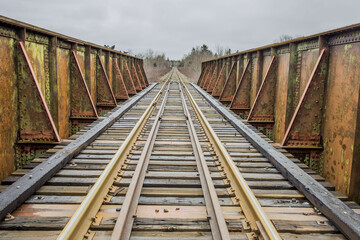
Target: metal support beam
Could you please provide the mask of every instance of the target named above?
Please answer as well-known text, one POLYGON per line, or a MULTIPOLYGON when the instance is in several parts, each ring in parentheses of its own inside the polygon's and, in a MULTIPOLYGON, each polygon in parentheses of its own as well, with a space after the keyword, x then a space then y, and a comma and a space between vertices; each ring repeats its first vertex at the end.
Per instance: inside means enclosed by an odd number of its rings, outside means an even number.
POLYGON ((202 82, 202 86, 201 86, 204 90, 207 85, 208 85, 209 79, 210 79, 213 72, 214 66, 212 63, 209 67, 209 69, 205 76, 204 77, 204 78, 202 82))
POLYGON ((230 105, 230 109, 237 112, 238 113, 240 113, 243 118, 247 117, 249 113, 250 107, 250 99, 251 77, 251 60, 247 58, 247 62, 243 73, 240 78, 239 83, 235 91, 235 92, 234 96, 230 105))
POLYGON ((201 86, 205 76, 206 75, 208 70, 209 70, 209 68, 208 64, 204 64, 203 69, 202 67, 202 71, 198 80, 198 83, 196 83, 200 86, 201 86))
POLYGON ((83 74, 79 64, 76 51, 72 49, 71 53, 70 74, 70 106, 71 108, 70 113, 70 117, 72 120, 77 122, 83 120, 91 120, 86 122, 90 123, 98 118, 97 111, 92 99, 88 88, 83 74))
POLYGON ((215 63, 213 63, 212 66, 211 72, 209 72, 208 78, 206 83, 203 88, 203 89, 207 91, 208 90, 210 86, 212 81, 213 81, 213 78, 216 73, 217 64, 215 63))
POLYGON ((143 76, 146 83, 146 86, 150 85, 149 84, 149 82, 146 75, 143 64, 143 60, 140 60, 140 64, 139 62, 141 72, 143 76))
POLYGON ((49 106, 52 118, 57 129, 59 132, 58 115, 58 93, 57 88, 58 88, 57 67, 57 37, 53 37, 50 39, 49 48, 49 77, 50 93, 50 97, 51 101, 49 106))
POLYGON ((224 103, 231 103, 232 100, 237 86, 236 87, 237 77, 237 61, 232 61, 231 68, 230 68, 228 76, 226 80, 220 96, 219 100, 224 103))
POLYGON ((129 98, 129 96, 125 85, 124 80, 119 67, 118 64, 118 60, 117 58, 113 58, 112 60, 113 68, 112 67, 113 73, 113 80, 112 84, 115 96, 117 101, 125 100, 129 98))
POLYGON ((132 78, 131 73, 128 66, 127 61, 124 57, 121 57, 121 63, 123 68, 123 72, 122 74, 127 91, 129 95, 133 95, 136 94, 136 90, 133 79, 132 78))
POLYGON ((215 64, 215 68, 213 73, 209 84, 206 90, 208 93, 212 93, 213 90, 215 86, 215 82, 216 83, 219 72, 219 67, 220 67, 218 62, 213 63, 215 64))
POLYGON ((327 75, 327 67, 328 63, 327 50, 324 48, 321 52, 316 64, 313 70, 304 92, 297 107, 284 137, 282 144, 283 146, 299 148, 298 147, 304 148, 321 147, 321 130, 322 114, 324 95, 325 83, 327 75))
POLYGON ((226 80, 226 77, 224 71, 225 71, 225 67, 226 63, 224 61, 220 61, 220 65, 222 65, 222 66, 217 79, 212 94, 215 97, 220 97, 223 86, 226 80))
POLYGON ((135 67, 137 71, 137 74, 140 80, 142 87, 145 88, 149 85, 147 84, 143 74, 141 70, 140 63, 139 65, 138 61, 135 61, 135 67))
POLYGON ((22 143, 38 141, 43 142, 60 142, 61 140, 42 92, 26 51, 24 42, 20 41, 18 44, 19 53, 18 60, 19 82, 19 110, 20 114, 19 123, 19 138, 18 142, 22 143))
POLYGON ((117 104, 116 99, 112 90, 106 71, 101 58, 99 54, 97 57, 97 69, 96 73, 97 77, 97 86, 96 84, 97 92, 97 102, 96 104, 99 110, 98 111, 100 112, 105 109, 110 109, 116 106, 117 104))
POLYGON ((134 84, 136 91, 140 91, 142 90, 142 86, 138 77, 136 71, 134 63, 130 58, 129 60, 129 66, 131 74, 134 84))
POLYGON ((276 57, 272 55, 271 61, 267 70, 267 72, 263 80, 255 100, 248 117, 248 122, 272 123, 274 122, 274 111, 275 95, 276 73, 276 57))

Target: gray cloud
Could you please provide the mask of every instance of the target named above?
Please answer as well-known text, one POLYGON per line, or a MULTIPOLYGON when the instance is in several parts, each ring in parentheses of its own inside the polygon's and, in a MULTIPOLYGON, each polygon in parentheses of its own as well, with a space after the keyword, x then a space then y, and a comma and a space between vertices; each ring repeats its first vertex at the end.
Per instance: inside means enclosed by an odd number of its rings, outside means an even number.
POLYGON ((170 59, 179 59, 193 47, 204 43, 213 49, 218 45, 229 47, 234 51, 247 49, 272 43, 276 39, 281 35, 307 35, 360 22, 360 16, 358 12, 360 1, 356 0, 304 0, 300 1, 290 0, 216 0, 101 0, 84 0, 80 1, 72 0, 53 1, 45 0, 0 0, 0 14, 51 30, 99 44, 116 45, 117 50, 126 50, 130 49, 135 53, 143 52, 150 48, 157 52, 164 52, 170 59))

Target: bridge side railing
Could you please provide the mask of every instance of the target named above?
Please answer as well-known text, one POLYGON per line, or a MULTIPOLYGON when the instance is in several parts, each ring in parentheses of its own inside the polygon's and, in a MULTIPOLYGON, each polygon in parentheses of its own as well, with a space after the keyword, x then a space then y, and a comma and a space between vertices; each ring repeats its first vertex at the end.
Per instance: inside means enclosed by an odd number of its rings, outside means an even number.
POLYGON ((115 107, 117 102, 126 100, 149 85, 143 66, 143 60, 139 58, 111 49, 8 18, 0 16, 0 142, 0 180, 13 171, 16 165, 19 167, 51 146, 67 138, 81 127, 87 125, 95 120, 106 111, 115 107))
POLYGON ((198 81, 198 85, 228 106, 274 141, 280 144, 298 157, 302 159, 314 169, 318 171, 340 191, 348 195, 355 201, 360 202, 359 186, 360 182, 360 152, 359 148, 360 132, 360 79, 360 23, 341 28, 309 36, 269 45, 236 53, 207 61, 202 63, 202 72, 198 81))

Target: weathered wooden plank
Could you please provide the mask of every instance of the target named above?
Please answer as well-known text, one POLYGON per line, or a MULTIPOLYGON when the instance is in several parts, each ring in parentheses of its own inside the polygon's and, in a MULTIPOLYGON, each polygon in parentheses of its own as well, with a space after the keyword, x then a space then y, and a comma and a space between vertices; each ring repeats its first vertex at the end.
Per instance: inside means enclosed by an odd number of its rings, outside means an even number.
POLYGON ((0 233, 0 238, 3 240, 25 239, 30 240, 45 240, 56 239, 57 237, 61 231, 60 230, 56 231, 52 231, 48 230, 42 231, 36 230, 38 231, 11 231, 1 230, 0 233))

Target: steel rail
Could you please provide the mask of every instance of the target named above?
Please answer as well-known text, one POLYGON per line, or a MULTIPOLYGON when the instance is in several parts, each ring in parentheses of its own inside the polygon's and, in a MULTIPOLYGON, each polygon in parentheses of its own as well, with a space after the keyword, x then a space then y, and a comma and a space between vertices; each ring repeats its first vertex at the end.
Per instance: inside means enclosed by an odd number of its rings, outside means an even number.
POLYGON ((235 195, 237 195, 240 200, 240 205, 243 211, 245 216, 249 222, 250 226, 253 231, 259 231, 264 239, 282 239, 272 223, 266 215, 260 204, 253 193, 235 164, 230 155, 225 148, 212 128, 190 93, 185 84, 182 83, 189 100, 200 122, 208 136, 211 143, 215 150, 224 169, 227 173, 227 175, 231 182, 232 187, 235 189, 235 195))
POLYGON ((142 188, 144 182, 152 151, 155 144, 156 137, 158 132, 167 101, 169 92, 170 85, 168 82, 163 85, 167 85, 167 89, 163 98, 162 103, 155 118, 154 122, 139 159, 126 194, 111 237, 111 240, 124 240, 130 239, 130 237, 134 220, 142 188))
MULTIPOLYGON (((189 110, 185 101, 185 97, 180 84, 179 85, 180 91, 182 104, 187 125, 191 140, 192 146, 196 161, 198 171, 206 206, 207 212, 210 218, 209 219, 213 239, 230 239, 229 233, 218 198, 216 192, 206 161, 200 142, 197 135, 189 110)), ((181 80, 180 76, 178 80, 181 80)))
POLYGON ((58 240, 73 239, 82 239, 88 231, 91 223, 95 221, 95 217, 108 193, 118 173, 133 145, 136 141, 138 136, 145 125, 148 119, 155 108, 166 86, 165 83, 143 114, 123 143, 112 158, 81 204, 57 238, 58 240))

